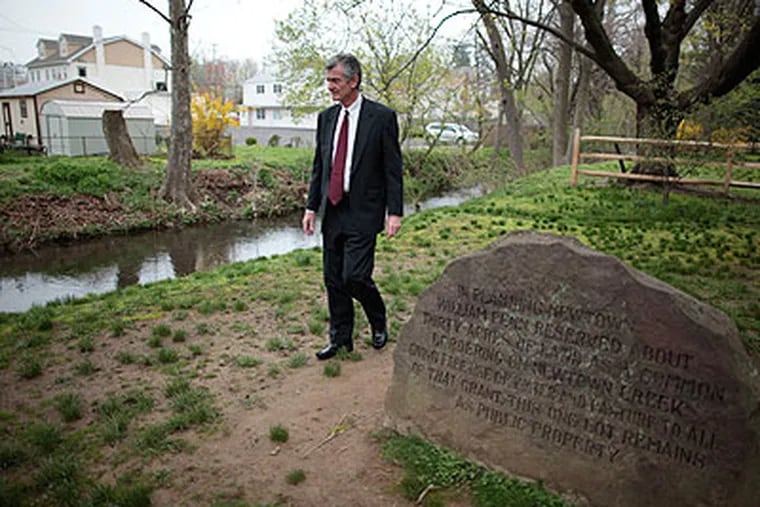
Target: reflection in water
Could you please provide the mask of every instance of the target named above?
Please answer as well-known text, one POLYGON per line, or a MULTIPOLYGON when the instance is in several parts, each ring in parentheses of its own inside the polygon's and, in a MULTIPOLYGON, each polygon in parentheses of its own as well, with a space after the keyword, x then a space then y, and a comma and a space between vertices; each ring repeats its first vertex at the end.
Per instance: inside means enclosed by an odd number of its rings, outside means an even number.
MULTIPOLYGON (((100 294, 135 284, 144 284, 185 275, 198 271, 208 271, 229 263, 290 252, 297 249, 321 246, 321 235, 306 236, 301 230, 299 215, 282 219, 262 220, 216 224, 173 231, 153 231, 141 234, 92 240, 67 246, 50 246, 32 253, 27 252, 0 258, 0 312, 17 312, 58 299, 79 297, 95 293, 100 294)), ((460 203, 477 194, 477 190, 432 199, 421 204, 420 210, 460 203)), ((405 212, 409 215, 414 210, 407 208, 405 212)))

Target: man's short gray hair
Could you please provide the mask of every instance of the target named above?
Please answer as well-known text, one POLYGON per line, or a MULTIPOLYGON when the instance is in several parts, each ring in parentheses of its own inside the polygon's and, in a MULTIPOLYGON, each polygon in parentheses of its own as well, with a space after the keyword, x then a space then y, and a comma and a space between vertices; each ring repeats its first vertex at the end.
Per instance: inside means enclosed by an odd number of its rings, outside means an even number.
POLYGON ((360 89, 362 75, 361 66, 357 58, 353 54, 347 53, 340 53, 328 59, 326 66, 326 70, 331 70, 338 64, 342 65, 343 73, 346 80, 351 80, 354 76, 358 76, 358 80, 357 89, 360 89))

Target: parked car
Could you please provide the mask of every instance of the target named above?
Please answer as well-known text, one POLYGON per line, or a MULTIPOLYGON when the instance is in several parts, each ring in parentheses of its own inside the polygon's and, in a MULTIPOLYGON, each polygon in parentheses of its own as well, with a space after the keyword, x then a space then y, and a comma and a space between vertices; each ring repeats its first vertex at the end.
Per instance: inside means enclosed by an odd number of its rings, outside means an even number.
POLYGON ((443 143, 454 143, 458 144, 473 143, 478 140, 478 134, 474 132, 464 125, 453 123, 430 123, 425 128, 425 135, 428 141, 437 141, 443 143))

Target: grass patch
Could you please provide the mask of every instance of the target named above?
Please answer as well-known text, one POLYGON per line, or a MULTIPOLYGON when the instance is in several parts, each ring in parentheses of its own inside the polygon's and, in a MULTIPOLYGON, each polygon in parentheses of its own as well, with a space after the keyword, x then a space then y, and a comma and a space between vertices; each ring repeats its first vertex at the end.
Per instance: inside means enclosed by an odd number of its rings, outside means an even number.
POLYGON ((294 369, 302 367, 306 365, 308 361, 309 355, 304 352, 297 352, 291 356, 287 359, 286 363, 288 367, 294 369))
POLYGON ((325 364, 323 371, 324 376, 331 378, 338 377, 341 373, 341 366, 339 362, 332 361, 325 364))
POLYGON ((463 459, 450 451, 430 444, 417 437, 411 437, 388 433, 383 448, 383 456, 386 460, 404 467, 405 474, 400 485, 403 495, 410 500, 416 500, 429 485, 444 490, 458 488, 466 485, 471 492, 475 507, 527 506, 536 507, 570 507, 562 499, 547 491, 539 484, 515 480, 488 471, 463 459))
POLYGON ((271 427, 269 431, 269 437, 271 441, 280 443, 284 443, 288 441, 289 437, 289 431, 285 427, 280 424, 278 424, 271 427))
POLYGON ((244 368, 248 368, 255 367, 261 364, 262 360, 258 358, 251 356, 239 356, 235 358, 235 364, 239 367, 244 368))
POLYGON ((297 469, 295 470, 289 471, 286 475, 285 479, 288 484, 293 485, 297 485, 303 482, 306 478, 305 472, 301 469, 297 469))
POLYGON ((34 423, 27 428, 25 432, 25 439, 28 444, 37 450, 41 455, 50 455, 60 447, 64 440, 64 434, 63 430, 59 425, 47 423, 34 423))
POLYGON ((88 358, 83 361, 79 362, 74 368, 75 373, 80 376, 90 376, 94 374, 97 370, 97 369, 93 362, 88 358))
POLYGON ((157 358, 160 364, 169 364, 176 363, 179 359, 179 354, 177 350, 172 348, 161 348, 157 354, 157 358))
POLYGON ((68 393, 59 395, 54 398, 54 405, 64 421, 67 422, 72 422, 81 419, 82 415, 81 396, 77 393, 68 393))
POLYGON ((266 346, 266 350, 270 352, 283 351, 292 351, 296 349, 296 345, 292 339, 288 337, 275 336, 267 340, 266 346))
POLYGON ((26 353, 20 357, 17 368, 17 373, 20 378, 25 379, 32 379, 39 376, 43 373, 44 366, 43 359, 38 354, 26 353))

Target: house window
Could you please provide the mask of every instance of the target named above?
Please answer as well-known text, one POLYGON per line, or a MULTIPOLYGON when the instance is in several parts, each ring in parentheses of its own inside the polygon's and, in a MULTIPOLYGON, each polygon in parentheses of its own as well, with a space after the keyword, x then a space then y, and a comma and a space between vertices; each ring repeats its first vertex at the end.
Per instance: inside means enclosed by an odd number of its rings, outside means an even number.
POLYGON ((81 66, 77 68, 79 78, 80 77, 87 77, 87 71, 86 67, 81 66))
POLYGON ((262 120, 266 118, 265 111, 264 109, 257 109, 256 112, 256 119, 262 120))
POLYGON ((48 81, 50 80, 50 73, 49 69, 45 69, 45 80, 48 81))
POLYGON ((264 94, 265 92, 265 85, 261 84, 257 84, 259 85, 256 85, 256 93, 259 94, 264 94))
POLYGON ((19 102, 19 106, 20 114, 21 118, 26 118, 28 117, 27 104, 26 100, 22 98, 19 102))
POLYGON ((281 94, 282 92, 282 85, 280 84, 274 84, 273 87, 273 92, 276 94, 281 94))
POLYGON ((158 91, 167 91, 167 86, 166 82, 159 81, 155 83, 155 89, 158 91))
POLYGON ((80 82, 75 82, 74 85, 74 92, 80 94, 84 94, 85 90, 84 83, 80 82))
POLYGON ((273 119, 276 120, 281 120, 282 118, 282 112, 279 110, 274 110, 272 114, 273 119))

